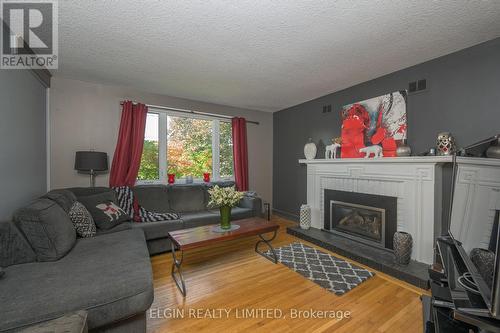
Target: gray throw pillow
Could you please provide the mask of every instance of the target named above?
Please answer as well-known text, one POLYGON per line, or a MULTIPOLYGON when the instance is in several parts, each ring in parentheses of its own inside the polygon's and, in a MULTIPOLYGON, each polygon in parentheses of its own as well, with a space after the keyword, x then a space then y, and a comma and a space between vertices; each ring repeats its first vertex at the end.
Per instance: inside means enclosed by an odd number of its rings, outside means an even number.
POLYGON ((92 237, 96 235, 96 226, 94 221, 90 213, 82 203, 75 201, 69 211, 69 216, 75 228, 78 237, 85 238, 92 237))
POLYGON ((169 193, 168 194, 170 205, 171 210, 175 212, 182 212, 180 213, 207 210, 208 195, 204 185, 173 185, 168 188, 169 193))
POLYGON ((41 198, 36 200, 27 206, 17 210, 14 215, 14 222, 18 228, 24 235, 28 241, 36 255, 38 261, 54 261, 59 259, 68 253, 72 248, 76 241, 76 233, 72 223, 67 213, 55 202, 46 198, 41 198))
POLYGON ((67 214, 70 210, 75 201, 77 200, 76 197, 71 191, 63 189, 55 189, 57 190, 52 190, 44 195, 43 197, 46 198, 51 199, 51 200, 56 202, 67 214))
POLYGON ((92 216, 97 228, 105 230, 110 229, 121 223, 131 220, 130 216, 118 205, 116 199, 114 191, 110 190, 110 191, 89 196, 79 197, 78 200, 85 206, 92 216))

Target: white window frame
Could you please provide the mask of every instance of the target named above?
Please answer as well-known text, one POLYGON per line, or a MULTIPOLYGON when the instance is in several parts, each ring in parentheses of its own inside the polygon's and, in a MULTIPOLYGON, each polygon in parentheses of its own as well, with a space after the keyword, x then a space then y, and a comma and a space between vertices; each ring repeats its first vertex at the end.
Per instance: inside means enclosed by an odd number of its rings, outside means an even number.
MULTIPOLYGON (((220 122, 231 122, 218 118, 204 115, 192 114, 187 115, 182 112, 169 111, 153 108, 149 108, 148 113, 158 114, 158 131, 159 167, 159 179, 155 180, 138 180, 135 182, 139 185, 144 184, 168 184, 167 174, 168 166, 168 147, 167 124, 168 116, 207 120, 212 122, 212 168, 211 181, 223 181, 230 180, 234 181, 234 169, 233 171, 233 175, 229 177, 220 177, 220 122)), ((176 178, 176 183, 184 183, 186 178, 182 177, 183 178, 176 178)), ((196 183, 203 183, 203 178, 195 178, 192 180, 196 183)))

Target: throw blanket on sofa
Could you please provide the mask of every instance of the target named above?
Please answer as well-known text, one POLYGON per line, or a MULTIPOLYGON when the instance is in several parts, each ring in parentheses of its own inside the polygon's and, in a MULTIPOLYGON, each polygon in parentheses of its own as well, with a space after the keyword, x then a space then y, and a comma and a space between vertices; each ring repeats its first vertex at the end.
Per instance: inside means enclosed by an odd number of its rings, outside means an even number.
POLYGON ((162 213, 154 212, 150 211, 139 205, 135 197, 131 188, 127 186, 122 186, 118 187, 113 187, 113 189, 117 195, 117 200, 120 207, 136 222, 152 222, 170 220, 175 220, 180 219, 180 215, 176 213, 162 213))

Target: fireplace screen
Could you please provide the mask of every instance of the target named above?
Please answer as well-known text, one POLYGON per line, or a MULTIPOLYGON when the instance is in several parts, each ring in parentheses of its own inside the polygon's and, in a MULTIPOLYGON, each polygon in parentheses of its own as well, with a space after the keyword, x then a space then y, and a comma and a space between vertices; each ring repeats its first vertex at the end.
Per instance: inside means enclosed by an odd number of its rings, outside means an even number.
POLYGON ((332 230, 362 241, 378 246, 384 247, 385 243, 385 209, 350 203, 340 201, 330 200, 330 225, 332 230))

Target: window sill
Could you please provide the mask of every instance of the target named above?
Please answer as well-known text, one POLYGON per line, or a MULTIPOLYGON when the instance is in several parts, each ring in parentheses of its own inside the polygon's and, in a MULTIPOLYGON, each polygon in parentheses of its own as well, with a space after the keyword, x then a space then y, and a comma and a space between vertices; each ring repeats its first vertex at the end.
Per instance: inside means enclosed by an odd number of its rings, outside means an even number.
MULTIPOLYGON (((156 180, 138 180, 135 185, 169 185, 168 182, 164 181, 156 180)), ((193 179, 193 183, 187 183, 184 177, 180 179, 176 180, 174 184, 172 185, 182 185, 199 184, 203 184, 205 183, 202 178, 197 179, 193 179)), ((208 183, 224 182, 225 181, 234 181, 234 178, 221 178, 217 180, 212 180, 208 183)))

